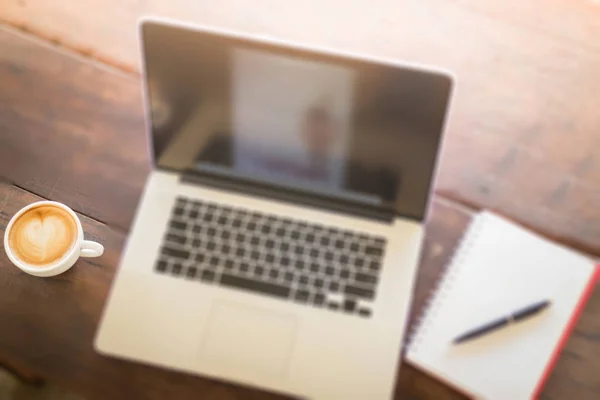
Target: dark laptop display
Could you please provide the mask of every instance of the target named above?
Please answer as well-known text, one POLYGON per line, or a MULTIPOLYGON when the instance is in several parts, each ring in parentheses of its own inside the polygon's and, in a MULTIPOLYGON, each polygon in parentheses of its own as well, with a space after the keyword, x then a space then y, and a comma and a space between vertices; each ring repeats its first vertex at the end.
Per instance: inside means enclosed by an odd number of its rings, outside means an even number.
POLYGON ((203 32, 190 33, 164 25, 144 24, 144 56, 150 103, 154 153, 158 168, 205 173, 251 183, 260 182, 283 190, 288 189, 335 198, 421 220, 424 216, 442 132, 451 85, 450 77, 420 70, 379 65, 363 61, 250 42, 237 38, 218 36, 203 32))

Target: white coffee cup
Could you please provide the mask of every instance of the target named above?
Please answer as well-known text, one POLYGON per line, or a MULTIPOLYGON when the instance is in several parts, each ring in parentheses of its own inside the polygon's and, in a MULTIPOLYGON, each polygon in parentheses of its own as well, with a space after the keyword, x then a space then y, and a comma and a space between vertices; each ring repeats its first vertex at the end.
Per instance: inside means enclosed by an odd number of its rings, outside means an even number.
POLYGON ((83 230, 79 219, 73 210, 61 203, 52 201, 40 201, 31 204, 23 208, 12 217, 6 228, 4 238, 4 245, 5 251, 8 257, 13 264, 25 272, 32 275, 40 277, 48 277, 60 274, 71 268, 80 257, 98 257, 103 254, 104 248, 102 245, 94 241, 84 240, 83 230), (40 266, 33 266, 18 259, 15 255, 9 244, 9 236, 14 223, 23 214, 33 208, 45 205, 58 207, 69 213, 74 220, 77 226, 77 235, 74 245, 57 261, 48 265, 40 266))

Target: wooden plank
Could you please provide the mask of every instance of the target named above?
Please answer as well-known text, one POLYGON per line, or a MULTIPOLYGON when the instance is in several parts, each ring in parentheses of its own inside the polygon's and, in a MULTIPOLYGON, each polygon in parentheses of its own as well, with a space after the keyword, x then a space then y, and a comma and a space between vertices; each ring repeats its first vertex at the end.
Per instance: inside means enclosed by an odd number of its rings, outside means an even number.
POLYGON ((144 127, 139 80, 84 60, 58 51, 53 47, 0 27, 0 131, 2 136, 0 148, 0 175, 20 186, 43 197, 67 203, 75 210, 122 229, 128 229, 149 166, 147 144, 144 127))

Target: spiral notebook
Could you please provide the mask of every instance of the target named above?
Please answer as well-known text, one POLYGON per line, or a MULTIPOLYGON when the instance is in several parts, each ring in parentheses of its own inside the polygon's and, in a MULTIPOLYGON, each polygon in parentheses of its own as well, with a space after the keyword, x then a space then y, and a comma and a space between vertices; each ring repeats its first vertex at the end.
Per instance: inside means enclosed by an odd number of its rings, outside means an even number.
POLYGON ((467 231, 412 337, 407 352, 407 361, 474 398, 510 400, 537 398, 573 327, 599 277, 600 271, 591 259, 547 240, 489 212, 483 212, 476 217, 467 231), (553 303, 548 309, 529 319, 511 325, 458 345, 451 344, 456 335, 543 299, 550 299, 553 303))

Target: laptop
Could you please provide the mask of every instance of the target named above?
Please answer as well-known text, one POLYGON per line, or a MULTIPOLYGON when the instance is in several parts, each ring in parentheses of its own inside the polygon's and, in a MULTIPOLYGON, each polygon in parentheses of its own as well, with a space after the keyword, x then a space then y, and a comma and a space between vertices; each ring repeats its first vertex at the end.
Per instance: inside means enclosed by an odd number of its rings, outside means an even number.
POLYGON ((424 233, 424 224, 453 81, 450 73, 421 65, 393 62, 289 43, 273 39, 147 18, 140 25, 145 101, 153 164, 137 209, 136 215, 98 330, 94 346, 104 354, 304 398, 317 399, 387 399, 392 397, 424 233))

